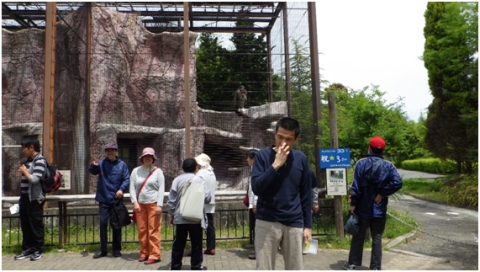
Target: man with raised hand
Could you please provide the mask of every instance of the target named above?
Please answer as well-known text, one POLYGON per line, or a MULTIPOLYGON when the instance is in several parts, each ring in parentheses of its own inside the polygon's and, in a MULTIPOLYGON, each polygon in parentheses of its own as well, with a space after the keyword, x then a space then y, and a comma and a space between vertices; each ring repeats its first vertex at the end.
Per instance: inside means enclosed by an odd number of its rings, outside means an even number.
POLYGON ((257 205, 255 236, 256 270, 275 270, 275 258, 280 245, 283 256, 286 270, 302 270, 304 266, 302 253, 303 249, 303 243, 311 239, 312 215, 312 184, 310 170, 306 156, 301 152, 292 148, 300 137, 300 126, 298 121, 292 118, 284 117, 277 122, 275 130, 275 145, 261 150, 256 155, 252 171, 252 190, 258 196, 257 205))

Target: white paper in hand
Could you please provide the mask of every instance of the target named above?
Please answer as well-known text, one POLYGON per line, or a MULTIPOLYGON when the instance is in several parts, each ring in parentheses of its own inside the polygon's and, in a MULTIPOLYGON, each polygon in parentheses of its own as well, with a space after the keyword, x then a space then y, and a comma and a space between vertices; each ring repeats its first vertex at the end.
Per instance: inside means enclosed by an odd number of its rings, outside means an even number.
POLYGON ((314 239, 310 240, 306 243, 304 248, 303 253, 308 254, 317 254, 318 246, 318 240, 312 240, 314 239))
POLYGON ((17 204, 15 204, 9 208, 12 215, 13 214, 19 213, 19 205, 17 204))

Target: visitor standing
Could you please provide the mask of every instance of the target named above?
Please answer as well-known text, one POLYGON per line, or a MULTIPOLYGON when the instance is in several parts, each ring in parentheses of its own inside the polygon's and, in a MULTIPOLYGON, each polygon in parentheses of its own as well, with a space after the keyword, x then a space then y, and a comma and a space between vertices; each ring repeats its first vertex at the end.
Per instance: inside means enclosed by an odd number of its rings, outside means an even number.
MULTIPOLYGON (((123 202, 123 193, 129 187, 130 177, 128 166, 117 156, 118 152, 118 147, 116 143, 112 142, 105 145, 106 158, 100 160, 95 156, 89 168, 89 172, 94 175, 98 175, 98 180, 95 199, 99 204, 100 226, 100 250, 95 253, 93 257, 95 259, 107 256, 107 235, 108 221, 111 215, 111 205, 117 205, 121 202, 123 202)), ((113 257, 121 257, 122 239, 122 228, 112 230, 112 241, 113 257)))
POLYGON ((165 188, 165 179, 162 170, 154 165, 157 159, 154 148, 148 147, 142 150, 142 154, 139 159, 142 165, 134 169, 130 177, 130 197, 134 207, 134 211, 140 245, 140 252, 139 261, 147 265, 156 263, 161 261, 161 239, 160 234, 162 219, 162 210, 165 188))

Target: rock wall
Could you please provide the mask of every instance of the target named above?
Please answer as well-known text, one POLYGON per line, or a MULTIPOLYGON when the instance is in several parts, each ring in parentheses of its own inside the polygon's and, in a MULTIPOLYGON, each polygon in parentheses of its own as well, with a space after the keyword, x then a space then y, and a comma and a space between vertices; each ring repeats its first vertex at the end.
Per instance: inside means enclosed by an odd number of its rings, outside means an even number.
MULTIPOLYGON (((56 24, 54 136, 54 162, 62 169, 72 170, 72 189, 61 194, 95 193, 97 178, 87 172, 92 157, 104 154, 103 147, 107 142, 116 141, 122 147, 127 147, 124 159, 131 168, 138 165, 138 157, 144 147, 151 146, 156 150, 158 158, 157 164, 164 172, 168 190, 174 177, 181 173, 181 164, 185 155, 185 127, 184 56, 183 33, 150 33, 143 26, 137 15, 116 12, 106 8, 93 5, 91 16, 92 20, 90 33, 87 27, 88 9, 83 7, 65 17, 56 24), (91 49, 87 47, 88 35, 91 35, 91 49)), ((204 152, 210 155, 220 187, 237 189, 244 186, 248 172, 236 169, 246 166, 245 159, 246 148, 263 148, 273 142, 273 135, 267 131, 271 123, 286 115, 286 102, 278 102, 248 109, 242 118, 232 112, 216 112, 199 108, 196 103, 195 44, 197 33, 190 33, 189 41, 190 95, 191 99, 190 118, 192 156, 204 152)), ((44 66, 43 62, 44 30, 29 29, 17 32, 2 31, 2 122, 3 144, 18 144, 25 135, 41 135, 42 127, 44 66)), ((18 150, 7 150, 2 148, 5 195, 18 195, 15 185, 19 178, 14 166, 22 159, 18 150)))

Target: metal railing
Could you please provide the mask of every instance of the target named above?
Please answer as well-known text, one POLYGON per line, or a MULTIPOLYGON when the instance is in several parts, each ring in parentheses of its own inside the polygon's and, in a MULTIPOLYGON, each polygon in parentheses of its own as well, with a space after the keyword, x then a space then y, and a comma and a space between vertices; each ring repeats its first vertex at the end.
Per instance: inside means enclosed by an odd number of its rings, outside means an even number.
MULTIPOLYGON (((59 208, 50 208, 45 210, 43 214, 45 230, 45 246, 57 246, 62 249, 64 245, 79 245, 100 244, 99 231, 100 220, 97 205, 79 206, 69 206, 68 213, 66 208, 61 212, 61 204, 67 204, 60 201, 59 208)), ((216 231, 216 240, 250 240, 249 223, 248 211, 240 202, 246 192, 217 192, 217 198, 231 198, 228 200, 217 200, 217 205, 214 217, 214 224, 216 231)), ((11 215, 5 210, 2 217, 2 247, 12 247, 21 245, 22 239, 22 234, 20 226, 20 219, 18 214, 11 215)), ((334 235, 335 230, 334 226, 333 207, 325 206, 321 206, 320 212, 314 215, 312 232, 313 236, 334 235)), ((174 238, 174 227, 169 224, 167 209, 164 209, 162 218, 161 237, 161 241, 171 242, 174 238)), ((122 243, 138 243, 138 234, 135 223, 122 228, 122 243)), ((111 229, 109 225, 108 230, 108 239, 111 239, 111 229)), ((91 195, 86 196, 83 194, 82 199, 92 199, 91 195)), ((4 197, 3 202, 13 202, 11 198, 5 199, 4 197)), ((132 211, 132 205, 127 205, 131 213, 132 211)), ((55 196, 49 196, 51 200, 55 196)))

